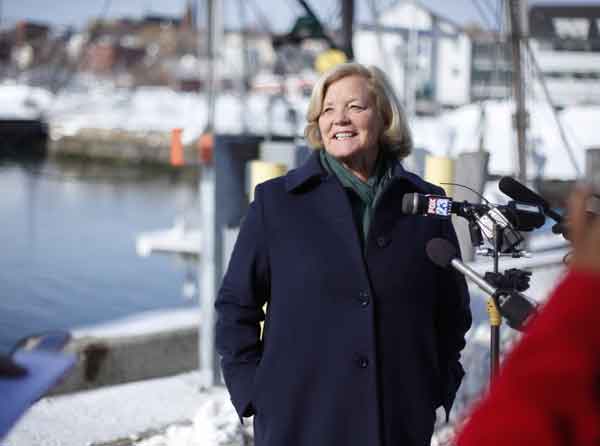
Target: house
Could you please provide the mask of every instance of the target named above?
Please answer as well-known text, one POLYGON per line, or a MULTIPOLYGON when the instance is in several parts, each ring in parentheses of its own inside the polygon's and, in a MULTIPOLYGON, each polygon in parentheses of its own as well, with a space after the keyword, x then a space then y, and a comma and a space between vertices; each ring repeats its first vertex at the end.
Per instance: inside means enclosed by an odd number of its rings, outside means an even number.
POLYGON ((440 107, 454 107, 470 102, 470 78, 471 42, 469 37, 462 27, 438 15, 416 1, 408 2, 396 1, 393 5, 381 13, 377 24, 358 24, 355 28, 353 41, 355 57, 358 62, 377 65, 386 71, 392 82, 398 95, 405 102, 408 113, 417 109, 434 111, 440 107))

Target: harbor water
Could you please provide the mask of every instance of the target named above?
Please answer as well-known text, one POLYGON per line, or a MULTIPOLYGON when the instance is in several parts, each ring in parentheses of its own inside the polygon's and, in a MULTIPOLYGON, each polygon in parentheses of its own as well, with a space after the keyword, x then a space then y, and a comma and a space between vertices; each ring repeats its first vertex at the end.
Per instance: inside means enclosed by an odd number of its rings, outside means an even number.
POLYGON ((165 255, 155 255, 144 258, 137 256, 135 244, 137 233, 172 227, 176 217, 186 216, 192 223, 198 220, 197 189, 197 174, 191 169, 184 171, 146 166, 122 166, 90 161, 4 161, 0 162, 0 247, 0 352, 6 352, 18 339, 31 334, 58 329, 70 329, 124 317, 143 311, 199 305, 197 297, 185 299, 182 293, 183 285, 196 280, 196 263, 165 255))

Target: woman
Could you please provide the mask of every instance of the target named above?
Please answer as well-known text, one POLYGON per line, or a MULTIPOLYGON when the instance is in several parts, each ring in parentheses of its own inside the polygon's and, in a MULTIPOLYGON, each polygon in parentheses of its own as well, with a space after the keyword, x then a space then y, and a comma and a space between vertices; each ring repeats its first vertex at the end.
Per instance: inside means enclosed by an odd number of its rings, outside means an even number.
POLYGON ((426 258, 425 245, 431 238, 444 236, 457 243, 450 222, 401 214, 402 196, 411 192, 442 194, 442 190, 405 171, 399 161, 411 151, 411 138, 402 111, 382 71, 353 63, 340 65, 322 76, 315 86, 309 106, 305 134, 309 143, 317 149, 305 164, 283 176, 257 186, 254 198, 239 234, 217 301, 217 340, 224 376, 234 405, 240 417, 254 415, 256 446, 322 446, 429 445, 437 407, 443 405, 448 413, 464 371, 458 361, 471 320, 465 281, 452 272, 441 270, 426 258), (261 339, 259 323, 264 319, 263 304, 269 303, 261 339))

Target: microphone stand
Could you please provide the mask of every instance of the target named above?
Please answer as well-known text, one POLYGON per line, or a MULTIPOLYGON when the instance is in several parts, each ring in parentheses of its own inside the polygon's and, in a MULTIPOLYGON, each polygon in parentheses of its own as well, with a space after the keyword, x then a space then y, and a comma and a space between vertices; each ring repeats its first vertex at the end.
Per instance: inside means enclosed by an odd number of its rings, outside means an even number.
MULTIPOLYGON (((500 350, 500 329, 502 322, 502 318, 492 295, 487 300, 487 308, 490 326, 490 382, 497 376, 499 370, 500 350)), ((494 222, 493 229, 494 238, 493 241, 494 246, 493 253, 493 259, 494 265, 493 270, 494 274, 499 272, 499 255, 502 244, 503 230, 494 222)))

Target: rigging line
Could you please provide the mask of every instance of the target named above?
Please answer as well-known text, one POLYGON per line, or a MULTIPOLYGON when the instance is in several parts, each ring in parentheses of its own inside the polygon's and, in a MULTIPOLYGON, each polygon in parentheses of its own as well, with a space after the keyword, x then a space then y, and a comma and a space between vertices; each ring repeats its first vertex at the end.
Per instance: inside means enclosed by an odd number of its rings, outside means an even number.
MULTIPOLYGON (((501 12, 499 15, 498 7, 493 4, 494 0, 481 0, 481 2, 486 8, 489 13, 493 18, 498 30, 500 29, 501 19, 501 12)), ((499 0, 498 3, 501 3, 501 0, 499 0)))
POLYGON ((375 33, 377 44, 383 65, 384 71, 390 73, 390 63, 389 59, 386 55, 385 47, 383 42, 383 38, 380 25, 380 12, 378 8, 376 0, 368 0, 368 5, 372 15, 372 19, 375 25, 375 33))
POLYGON ((265 30, 270 34, 272 34, 272 27, 269 21, 260 9, 256 3, 256 0, 252 0, 248 3, 251 5, 254 12, 255 17, 258 21, 261 27, 265 30))
POLYGON ((333 27, 340 22, 342 14, 342 9, 341 2, 336 2, 330 7, 328 11, 324 13, 325 18, 324 21, 326 23, 331 27, 333 27))
POLYGON ((523 39, 525 47, 530 57, 533 68, 541 85, 546 99, 551 108, 553 116, 557 125, 564 147, 567 152, 569 159, 575 170, 577 177, 581 177, 582 174, 575 157, 571 146, 568 140, 561 121, 545 81, 544 76, 532 50, 528 39, 523 39))
POLYGON ((480 17, 485 23, 489 29, 493 29, 494 21, 489 19, 489 18, 482 8, 478 1, 479 0, 472 0, 472 2, 475 6, 480 17))

